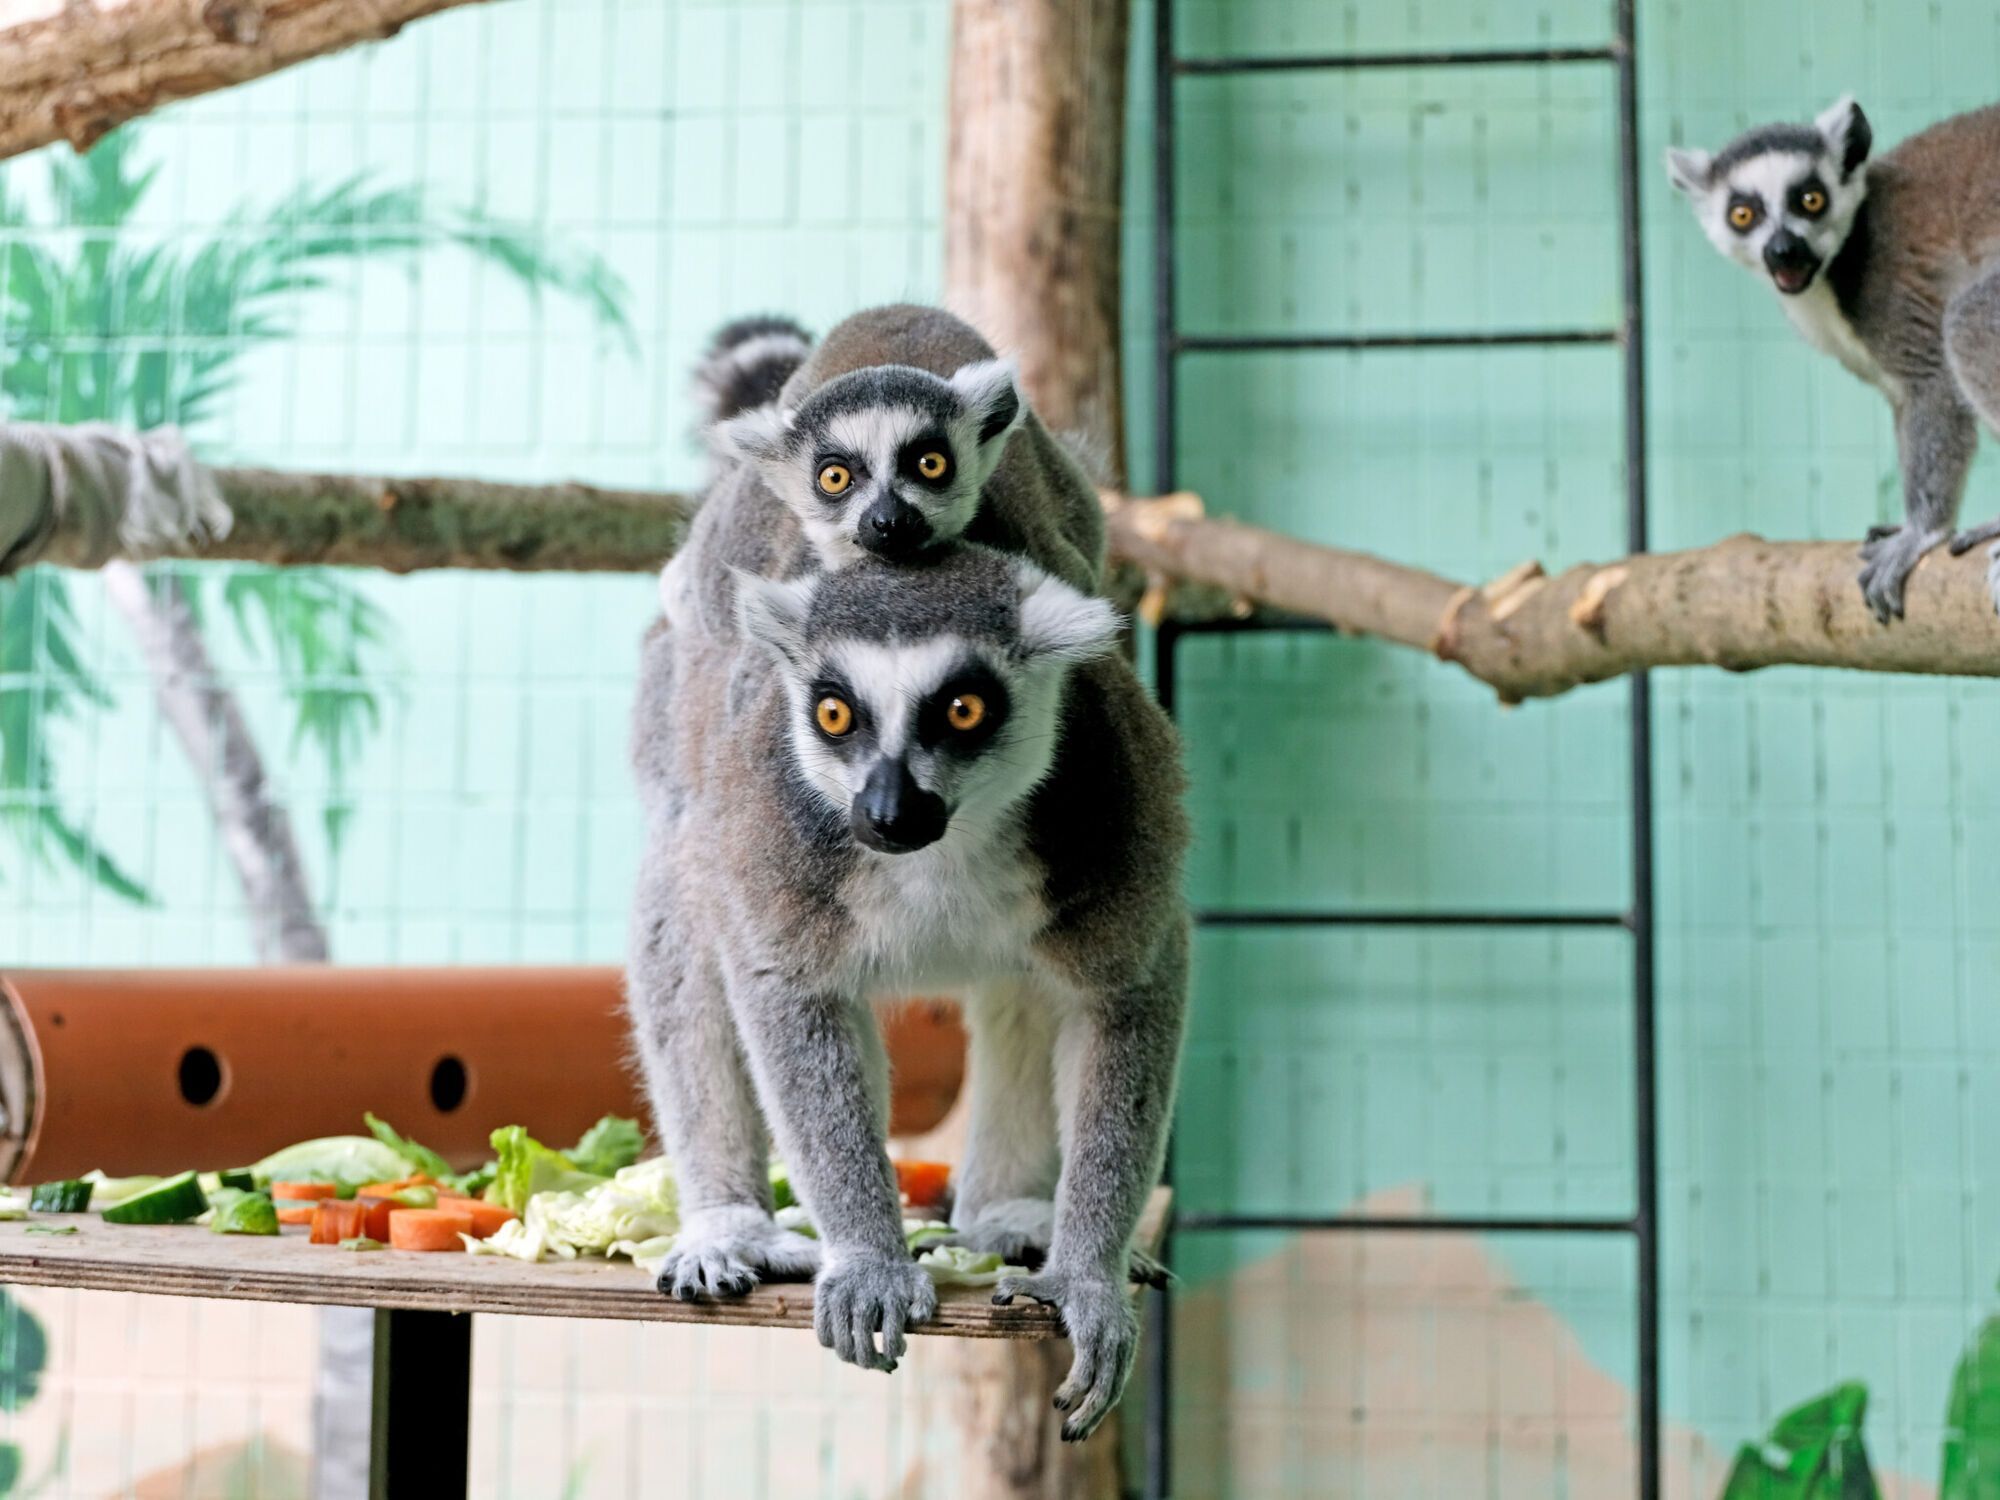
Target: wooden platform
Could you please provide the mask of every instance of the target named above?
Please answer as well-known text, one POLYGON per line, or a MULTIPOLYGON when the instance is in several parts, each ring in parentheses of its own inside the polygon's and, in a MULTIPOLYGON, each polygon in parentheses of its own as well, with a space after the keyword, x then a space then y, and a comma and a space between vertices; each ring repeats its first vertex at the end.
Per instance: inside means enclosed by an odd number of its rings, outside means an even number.
MULTIPOLYGON (((27 1222, 0 1223, 0 1283, 225 1299, 444 1311, 792 1328, 812 1327, 812 1288, 803 1282, 761 1285, 741 1299, 685 1303, 660 1295, 647 1275, 623 1259, 530 1263, 503 1257, 393 1251, 351 1252, 307 1244, 304 1228, 288 1227, 279 1238, 216 1235, 202 1226, 111 1226, 94 1214, 40 1214, 29 1223, 77 1227, 74 1235, 31 1233, 27 1222)), ((1054 1309, 1026 1302, 996 1308, 987 1288, 941 1288, 938 1316, 913 1332, 982 1338, 1046 1339, 1060 1336, 1054 1309)), ((1171 1197, 1167 1188, 1153 1193, 1135 1240, 1142 1249, 1157 1250, 1171 1197)))

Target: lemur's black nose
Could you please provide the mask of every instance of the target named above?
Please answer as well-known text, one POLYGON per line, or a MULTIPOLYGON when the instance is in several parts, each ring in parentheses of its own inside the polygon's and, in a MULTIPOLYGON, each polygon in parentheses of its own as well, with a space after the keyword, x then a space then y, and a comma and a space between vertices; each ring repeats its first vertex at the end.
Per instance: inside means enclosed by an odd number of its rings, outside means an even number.
POLYGON ((1778 229, 1764 245, 1763 260, 1782 290, 1791 291, 1802 290, 1819 268, 1819 258, 1804 238, 1786 229, 1778 229))
POLYGON ((930 525, 919 509, 886 491, 861 517, 858 527, 858 540, 864 548, 879 555, 894 558, 908 557, 926 547, 931 539, 930 525))
POLYGON ((877 763, 851 807, 850 826, 859 843, 878 852, 897 854, 915 851, 937 841, 945 832, 949 816, 942 798, 918 786, 903 760, 883 760, 877 763))

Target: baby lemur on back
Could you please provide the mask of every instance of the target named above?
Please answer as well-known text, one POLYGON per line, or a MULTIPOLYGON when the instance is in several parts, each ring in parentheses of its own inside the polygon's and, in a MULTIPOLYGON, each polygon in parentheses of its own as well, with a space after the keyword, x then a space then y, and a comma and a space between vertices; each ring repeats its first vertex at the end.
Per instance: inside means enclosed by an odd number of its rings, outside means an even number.
MULTIPOLYGON (((1984 108, 1937 123, 1871 161, 1872 128, 1857 103, 1844 96, 1809 125, 1770 125, 1751 130, 1716 152, 1670 149, 1667 169, 1718 251, 1769 278, 1793 324, 1812 344, 1882 391, 1895 413, 1906 517, 1902 525, 1872 529, 1862 551, 1861 588, 1876 617, 1885 622, 1903 615, 1906 578, 1925 554, 1949 537, 1954 554, 2000 535, 2000 521, 1952 536, 1981 421, 2000 432, 2000 108, 1984 108)), ((2000 554, 1988 574, 2000 606, 2000 554)))
MULTIPOLYGON (((1180 887, 1186 835, 1174 731, 1118 652, 1115 611, 1024 557, 963 541, 922 547, 895 563, 862 549, 829 570, 806 557, 800 516, 765 480, 769 457, 714 483, 664 587, 667 618, 648 636, 632 742, 649 832, 633 919, 627 993, 656 1119, 679 1178, 682 1227, 659 1281, 680 1298, 738 1295, 760 1278, 817 1273, 813 1318, 822 1343, 864 1368, 893 1368, 908 1328, 933 1314, 936 1293, 907 1250, 886 1152, 887 1065, 870 1003, 877 996, 960 993, 970 1034, 968 1139, 956 1177, 951 1219, 960 1242, 1010 1255, 1045 1249, 1038 1273, 1001 1283, 995 1300, 1029 1295, 1059 1308, 1076 1356, 1056 1399, 1068 1439, 1087 1437, 1121 1394, 1137 1342, 1137 1322, 1126 1290, 1131 1238, 1163 1153, 1185 1012, 1189 926, 1180 887), (817 1243, 775 1225, 766 1163, 773 1136, 821 1238, 817 1243)), ((859 441, 842 453, 857 472, 880 452, 859 441)), ((977 463, 976 448, 953 442, 952 463, 977 463)), ((915 441, 958 434, 947 421, 915 441)))
MULTIPOLYGON (((937 308, 891 304, 846 318, 796 364, 775 402, 747 404, 715 429, 715 445, 748 460, 792 510, 821 565, 833 569, 866 554, 900 561, 961 538, 1021 553, 1080 590, 1095 591, 1102 582, 1105 525, 1095 487, 1065 445, 1048 432, 1023 400, 1014 368, 965 322, 937 308)), ((781 352, 768 344, 733 361, 712 351, 699 380, 715 410, 722 375, 749 361, 774 374, 781 352)), ((769 337, 772 323, 759 321, 758 336, 769 337)))

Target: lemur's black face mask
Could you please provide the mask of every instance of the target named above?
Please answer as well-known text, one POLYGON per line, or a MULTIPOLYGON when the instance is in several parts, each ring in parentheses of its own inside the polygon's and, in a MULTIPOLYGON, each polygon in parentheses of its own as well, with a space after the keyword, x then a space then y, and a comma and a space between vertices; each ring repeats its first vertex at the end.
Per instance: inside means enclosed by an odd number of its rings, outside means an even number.
POLYGON ((1762 253, 1765 265, 1779 291, 1787 295, 1797 295, 1808 288, 1821 266, 1821 260, 1804 238, 1780 227, 1766 242, 1762 253))

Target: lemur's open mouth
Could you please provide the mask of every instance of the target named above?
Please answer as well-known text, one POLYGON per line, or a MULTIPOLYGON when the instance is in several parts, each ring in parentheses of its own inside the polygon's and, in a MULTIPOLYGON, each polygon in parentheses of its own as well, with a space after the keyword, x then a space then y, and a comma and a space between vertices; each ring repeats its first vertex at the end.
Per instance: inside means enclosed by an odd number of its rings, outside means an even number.
POLYGON ((1787 295, 1795 295, 1805 290, 1811 283, 1818 269, 1817 262, 1809 262, 1801 264, 1789 264, 1772 267, 1771 272, 1773 282, 1781 292, 1787 295))

